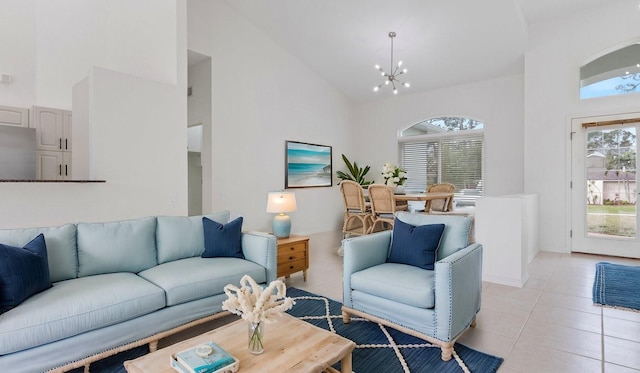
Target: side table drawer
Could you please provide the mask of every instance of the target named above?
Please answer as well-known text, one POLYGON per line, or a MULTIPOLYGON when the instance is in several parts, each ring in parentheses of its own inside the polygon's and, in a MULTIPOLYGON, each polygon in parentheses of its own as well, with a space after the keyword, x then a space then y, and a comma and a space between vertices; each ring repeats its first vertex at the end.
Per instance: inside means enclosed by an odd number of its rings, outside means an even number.
POLYGON ((303 258, 297 260, 285 262, 279 262, 277 268, 278 275, 282 276, 301 271, 306 269, 306 260, 303 258))
POLYGON ((282 248, 278 252, 277 259, 278 263, 282 263, 305 258, 307 254, 306 245, 303 241, 302 243, 297 243, 288 245, 282 248))
POLYGON ((300 253, 304 254, 306 251, 306 242, 291 242, 293 243, 284 244, 278 247, 278 258, 279 260, 281 256, 284 257, 287 255, 292 254, 300 253))

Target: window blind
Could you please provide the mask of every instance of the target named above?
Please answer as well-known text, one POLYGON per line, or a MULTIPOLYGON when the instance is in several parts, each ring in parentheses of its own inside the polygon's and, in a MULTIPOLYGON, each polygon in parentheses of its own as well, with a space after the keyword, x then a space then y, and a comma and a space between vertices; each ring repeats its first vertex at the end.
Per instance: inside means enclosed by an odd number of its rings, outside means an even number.
POLYGON ((483 182, 483 136, 456 138, 452 137, 401 143, 402 167, 408 172, 408 178, 404 187, 409 190, 422 191, 426 190, 427 186, 436 183, 450 183, 456 186, 456 195, 462 195, 466 191, 473 190, 472 195, 481 195, 483 182))

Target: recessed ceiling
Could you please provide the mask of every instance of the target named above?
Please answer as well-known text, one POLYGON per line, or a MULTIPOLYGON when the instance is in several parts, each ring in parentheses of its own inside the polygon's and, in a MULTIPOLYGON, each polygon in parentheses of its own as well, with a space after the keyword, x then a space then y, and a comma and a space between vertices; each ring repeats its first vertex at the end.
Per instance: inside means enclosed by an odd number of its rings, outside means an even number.
POLYGON ((465 0, 448 1, 428 0, 322 0, 312 1, 290 0, 225 0, 227 4, 351 99, 358 102, 387 98, 392 95, 391 90, 382 88, 375 94, 372 88, 381 83, 383 79, 373 65, 379 64, 388 71, 390 60, 390 41, 387 33, 394 31, 398 35, 394 40, 394 61, 402 60, 409 72, 402 79, 411 83, 411 88, 399 88, 400 95, 497 77, 521 73, 527 44, 527 23, 560 16, 579 9, 602 5, 615 0, 465 0))

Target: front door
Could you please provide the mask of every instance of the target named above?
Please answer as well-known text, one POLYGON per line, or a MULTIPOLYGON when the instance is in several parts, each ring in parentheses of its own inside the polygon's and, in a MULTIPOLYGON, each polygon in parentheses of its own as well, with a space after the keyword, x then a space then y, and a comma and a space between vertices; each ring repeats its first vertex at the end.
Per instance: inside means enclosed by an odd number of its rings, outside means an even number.
POLYGON ((572 181, 571 204, 572 215, 571 230, 571 248, 573 252, 579 252, 627 257, 640 258, 640 242, 638 232, 637 198, 638 194, 637 156, 638 150, 637 134, 640 133, 640 112, 627 115, 621 115, 602 117, 576 118, 572 119, 572 181))

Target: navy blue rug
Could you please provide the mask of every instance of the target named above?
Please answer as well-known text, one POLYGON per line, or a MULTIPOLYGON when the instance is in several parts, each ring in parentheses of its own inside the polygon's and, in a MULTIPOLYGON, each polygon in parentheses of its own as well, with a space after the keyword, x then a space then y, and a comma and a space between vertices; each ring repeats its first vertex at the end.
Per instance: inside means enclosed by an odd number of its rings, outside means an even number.
MULTIPOLYGON (((128 360, 132 360, 145 355, 149 352, 148 344, 125 351, 98 361, 90 365, 90 373, 126 373, 124 366, 124 362, 128 360)), ((67 373, 84 373, 84 368, 82 367, 70 371, 67 373)))
MULTIPOLYGON (((463 372, 462 363, 473 373, 495 373, 504 359, 476 351, 460 344, 455 344, 454 350, 460 362, 456 358, 444 363, 440 358, 440 349, 420 339, 360 318, 352 317, 350 324, 342 324, 341 304, 330 299, 295 288, 288 288, 287 295, 295 299, 296 303, 288 313, 314 325, 336 333, 355 342, 357 346, 353 353, 353 373, 360 373, 414 373, 433 372, 444 373, 463 372)), ((91 364, 90 369, 91 373, 125 373, 123 362, 148 354, 148 344, 118 354, 91 364)), ((84 368, 79 368, 70 372, 82 373, 84 368)), ((335 368, 340 369, 337 363, 335 368)))
POLYGON ((640 266, 628 266, 603 262, 596 263, 596 271, 593 288, 593 302, 600 305, 614 307, 640 310, 640 277, 640 266))
MULTIPOLYGON (((373 373, 382 372, 386 373, 405 372, 418 373, 427 372, 450 373, 464 371, 462 366, 466 366, 470 372, 492 373, 497 371, 504 359, 482 353, 457 343, 454 347, 456 357, 447 362, 442 361, 440 348, 434 346, 423 340, 363 319, 352 316, 350 324, 343 324, 342 320, 340 303, 327 298, 294 288, 289 288, 286 295, 295 299, 296 303, 288 313, 319 327, 336 333, 355 342, 357 347, 353 352, 353 373, 373 373)), ((333 367, 339 370, 339 363, 333 367)))

